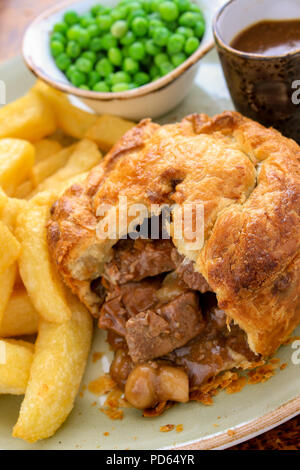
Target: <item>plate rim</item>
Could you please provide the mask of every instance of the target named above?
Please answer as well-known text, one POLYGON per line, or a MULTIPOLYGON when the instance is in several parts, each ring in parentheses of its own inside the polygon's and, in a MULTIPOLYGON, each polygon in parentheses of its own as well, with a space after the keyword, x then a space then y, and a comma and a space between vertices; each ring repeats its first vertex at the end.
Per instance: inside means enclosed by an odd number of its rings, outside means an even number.
POLYGON ((183 445, 175 446, 174 449, 179 450, 218 450, 225 449, 234 445, 251 439, 278 426, 300 414, 300 395, 260 417, 241 424, 230 429, 234 434, 228 433, 229 430, 224 431, 199 440, 195 440, 183 445))

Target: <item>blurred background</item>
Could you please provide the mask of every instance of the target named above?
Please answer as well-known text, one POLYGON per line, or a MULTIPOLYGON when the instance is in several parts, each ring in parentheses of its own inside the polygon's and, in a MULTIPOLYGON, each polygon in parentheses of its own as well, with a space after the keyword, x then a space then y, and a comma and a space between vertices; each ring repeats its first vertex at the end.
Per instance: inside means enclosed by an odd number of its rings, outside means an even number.
POLYGON ((51 6, 62 2, 55 0, 0 0, 0 61, 8 59, 20 52, 22 39, 23 34, 27 26, 35 16, 51 6))

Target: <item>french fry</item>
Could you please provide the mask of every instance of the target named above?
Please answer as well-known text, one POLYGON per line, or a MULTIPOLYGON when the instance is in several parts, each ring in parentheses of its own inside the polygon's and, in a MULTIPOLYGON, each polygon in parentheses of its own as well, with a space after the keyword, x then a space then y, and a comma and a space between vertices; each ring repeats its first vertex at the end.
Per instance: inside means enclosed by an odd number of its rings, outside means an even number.
POLYGON ((54 113, 47 101, 40 94, 30 91, 24 96, 0 109, 0 138, 9 137, 24 139, 34 142, 40 140, 44 137, 53 133, 56 128, 56 122, 54 113))
POLYGON ((0 221, 0 275, 8 268, 17 260, 21 250, 20 242, 19 244, 18 240, 14 236, 9 229, 6 224, 0 221))
POLYGON ((77 144, 66 165, 59 170, 40 184, 32 194, 37 194, 38 192, 50 190, 54 188, 58 191, 63 187, 65 187, 67 181, 80 174, 88 171, 101 161, 102 156, 95 143, 87 139, 84 139, 77 144))
POLYGON ((55 154, 54 154, 48 158, 41 161, 35 165, 32 171, 31 177, 34 187, 38 186, 44 180, 52 175, 65 165, 67 164, 68 160, 75 149, 77 144, 73 144, 73 145, 61 150, 55 154))
POLYGON ((7 196, 1 187, 0 185, 0 214, 1 212, 5 206, 8 200, 8 197, 7 196))
POLYGON ((14 192, 14 197, 20 199, 26 199, 32 192, 34 190, 34 186, 32 181, 30 180, 26 180, 18 186, 14 192))
POLYGON ((1 219, 8 227, 13 233, 14 231, 19 213, 24 210, 27 206, 27 201, 14 198, 7 198, 7 201, 4 207, 0 213, 1 219))
POLYGON ((8 302, 3 315, 2 321, 0 324, 0 337, 4 338, 7 337, 14 337, 35 334, 38 330, 38 315, 33 306, 25 289, 21 289, 13 292, 8 302))
POLYGON ((29 201, 26 208, 20 213, 17 222, 16 234, 22 246, 21 254, 19 260, 19 266, 21 277, 31 300, 38 314, 47 321, 61 323, 66 321, 71 317, 71 312, 66 301, 64 287, 61 279, 49 256, 47 241, 46 224, 49 217, 49 211, 51 206, 55 199, 55 195, 48 193, 44 193, 29 201))
MULTIPOLYGON (((6 139, 0 139, 0 185, 9 196, 13 195, 18 185, 26 179, 30 172, 34 163, 34 156, 35 152, 34 148, 30 143, 20 139, 4 138, 6 139)), ((0 121, 1 123, 1 116, 0 121)))
POLYGON ((105 152, 109 150, 129 129, 136 125, 134 122, 123 119, 116 116, 108 115, 103 115, 98 117, 91 127, 86 131, 85 137, 93 141, 105 152))
POLYGON ((17 269, 17 265, 18 264, 14 263, 1 274, 0 275, 0 326, 2 321, 5 309, 6 309, 9 299, 10 298, 13 291, 13 289, 16 277, 17 269))
POLYGON ((6 394, 21 395, 25 393, 29 377, 31 365, 33 360, 34 347, 31 343, 19 340, 7 340, 0 339, 0 394, 6 394))
POLYGON ((45 160, 46 159, 57 153, 62 149, 62 145, 58 142, 54 140, 46 139, 42 139, 34 144, 35 150, 35 163, 38 163, 45 160))
POLYGON ((13 436, 32 443, 52 436, 65 420, 73 408, 74 403, 85 368, 90 348, 92 333, 92 319, 83 305, 76 298, 68 296, 72 314, 71 320, 60 325, 53 324, 42 321, 40 325, 38 337, 35 347, 35 352, 28 384, 24 400, 22 404, 19 417, 13 431, 13 436))
POLYGON ((33 89, 35 91, 45 98, 52 107, 54 111, 57 121, 59 129, 60 128, 67 134, 75 138, 79 139, 83 139, 88 129, 93 125, 97 118, 97 116, 81 109, 71 104, 66 95, 51 87, 45 83, 38 80, 33 89))

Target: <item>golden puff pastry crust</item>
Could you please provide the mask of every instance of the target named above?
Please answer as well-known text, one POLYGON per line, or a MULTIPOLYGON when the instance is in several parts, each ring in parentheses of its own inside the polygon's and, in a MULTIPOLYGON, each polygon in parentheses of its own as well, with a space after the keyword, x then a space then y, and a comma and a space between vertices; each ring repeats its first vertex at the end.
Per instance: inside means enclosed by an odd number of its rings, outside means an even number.
POLYGON ((295 142, 284 137, 274 129, 269 129, 235 112, 225 112, 212 118, 202 114, 189 115, 179 123, 160 126, 146 119, 126 133, 107 155, 99 166, 93 169, 84 183, 72 185, 53 206, 48 227, 48 239, 50 251, 65 281, 96 316, 99 309, 99 300, 90 288, 90 281, 102 275, 103 265, 110 257, 112 245, 118 240, 99 240, 96 235, 97 209, 103 203, 117 206, 120 196, 127 196, 128 203, 142 203, 150 208, 151 204, 179 204, 201 202, 204 207, 204 247, 194 253, 185 249, 185 242, 179 243, 173 240, 179 252, 195 262, 195 269, 201 273, 217 296, 220 308, 247 333, 250 349, 264 356, 272 355, 300 322, 300 148, 295 142))

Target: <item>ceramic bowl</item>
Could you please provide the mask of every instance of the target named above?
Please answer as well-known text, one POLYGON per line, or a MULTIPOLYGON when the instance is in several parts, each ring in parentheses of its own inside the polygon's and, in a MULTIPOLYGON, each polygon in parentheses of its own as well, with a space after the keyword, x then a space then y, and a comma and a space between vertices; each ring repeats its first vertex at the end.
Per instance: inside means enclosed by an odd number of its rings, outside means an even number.
POLYGON ((236 108, 241 113, 267 126, 275 127, 285 135, 292 138, 300 144, 300 109, 299 102, 300 50, 290 51, 282 55, 270 56, 257 53, 246 53, 232 48, 230 44, 237 34, 254 23, 264 20, 288 20, 300 18, 300 4, 299 0, 244 0, 231 0, 217 13, 213 26, 217 48, 229 90, 236 108))
MULTIPOLYGON (((116 93, 104 93, 82 90, 72 85, 65 76, 56 66, 49 49, 49 36, 54 24, 60 21, 65 11, 71 8, 80 14, 87 12, 96 2, 96 0, 85 0, 74 2, 64 2, 49 9, 35 19, 28 28, 25 34, 23 42, 23 56, 28 67, 35 75, 57 89, 75 96, 79 98, 97 113, 107 113, 138 120, 146 116, 154 118, 167 112, 180 103, 187 94, 195 77, 199 61, 213 46, 213 40, 211 28, 212 19, 218 6, 225 1, 194 0, 203 10, 206 22, 206 31, 198 50, 182 64, 170 73, 152 83, 146 85, 133 90, 116 93)), ((118 0, 101 0, 101 4, 112 7, 118 4, 118 0)))

